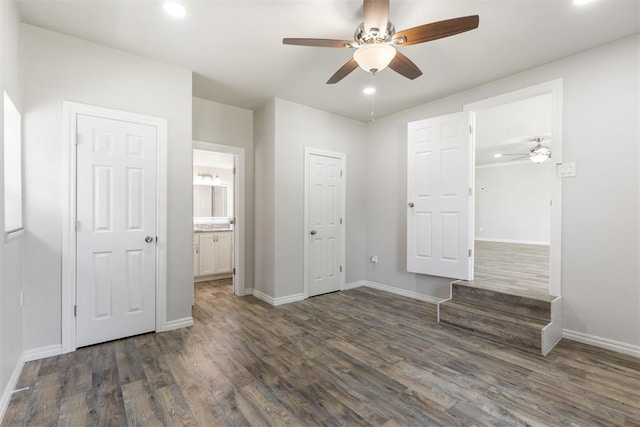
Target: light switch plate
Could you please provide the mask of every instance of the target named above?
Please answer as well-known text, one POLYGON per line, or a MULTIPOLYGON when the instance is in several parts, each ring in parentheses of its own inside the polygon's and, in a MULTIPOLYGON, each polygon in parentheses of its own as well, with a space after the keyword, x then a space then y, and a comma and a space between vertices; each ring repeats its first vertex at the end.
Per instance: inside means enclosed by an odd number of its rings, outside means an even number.
POLYGON ((562 178, 572 177, 576 177, 576 163, 574 162, 570 162, 568 163, 562 163, 557 165, 557 177, 562 178))

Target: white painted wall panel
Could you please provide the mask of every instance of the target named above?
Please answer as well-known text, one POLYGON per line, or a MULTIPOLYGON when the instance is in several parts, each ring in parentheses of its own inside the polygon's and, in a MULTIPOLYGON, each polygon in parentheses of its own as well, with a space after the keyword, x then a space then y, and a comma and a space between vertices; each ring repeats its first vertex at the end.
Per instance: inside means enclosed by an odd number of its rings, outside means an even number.
POLYGON ((554 162, 550 161, 540 164, 535 164, 527 160, 527 162, 503 166, 475 168, 476 181, 475 204, 475 239, 494 241, 504 241, 517 243, 550 244, 550 212, 551 188, 554 171, 554 162))
MULTIPOLYGON (((3 237, 0 242, 0 395, 3 393, 10 380, 12 374, 18 365, 24 349, 23 340, 23 310, 20 304, 20 295, 23 285, 23 279, 22 275, 24 256, 24 241, 21 237, 6 243, 3 237)), ((23 113, 24 121, 24 106, 21 87, 21 62, 20 47, 21 41, 19 25, 20 19, 16 3, 12 1, 0 1, 0 69, 0 93, 5 90, 19 111, 23 113)), ((3 177, 0 173, 0 224, 5 224, 4 187, 3 177)), ((0 101, 0 130, 4 127, 4 105, 0 101)), ((0 131, 0 153, 4 153, 4 132, 0 131)), ((0 418, 2 415, 2 407, 0 407, 0 418)), ((23 192, 25 187, 23 183, 23 192)))
MULTIPOLYGON (((63 165, 61 104, 66 99, 83 103, 166 118, 168 122, 168 186, 167 241, 163 243, 167 248, 167 321, 190 317, 193 297, 192 266, 192 219, 183 207, 191 205, 192 165, 191 142, 192 116, 191 71, 22 23, 23 75, 23 104, 29 114, 24 117, 25 199, 25 250, 30 255, 25 261, 25 348, 31 349, 60 343, 61 328, 61 213, 64 208, 59 191, 66 184, 58 181, 62 174, 60 169, 63 165)), ((133 139, 128 150, 136 151, 133 139)))
POLYGON ((640 342, 640 201, 639 143, 640 91, 640 41, 637 35, 526 71, 438 100, 376 120, 368 129, 366 193, 366 255, 379 255, 379 264, 367 264, 366 279, 435 297, 448 298, 448 280, 405 272, 406 217, 405 180, 400 172, 406 169, 406 122, 462 111, 464 105, 559 78, 563 78, 564 130, 563 159, 577 162, 579 176, 563 181, 563 229, 562 288, 564 304, 564 328, 574 331, 638 346, 640 342))

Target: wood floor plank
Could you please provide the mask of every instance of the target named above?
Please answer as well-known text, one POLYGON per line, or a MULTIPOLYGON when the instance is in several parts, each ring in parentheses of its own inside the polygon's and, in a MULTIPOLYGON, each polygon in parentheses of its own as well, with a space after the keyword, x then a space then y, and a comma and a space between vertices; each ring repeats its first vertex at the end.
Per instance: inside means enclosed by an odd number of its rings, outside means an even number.
POLYGON ((571 426, 611 425, 640 427, 640 359, 565 340, 559 343, 546 358, 469 335, 466 331, 436 323, 434 305, 364 287, 316 297, 275 308, 253 297, 235 297, 229 281, 204 282, 195 286, 194 327, 155 334, 148 334, 79 349, 71 353, 26 364, 17 385, 27 388, 14 393, 1 426, 81 425, 110 426, 140 425, 263 426, 279 425, 312 426, 412 426, 416 425, 571 426))
POLYGON ((149 394, 144 385, 142 379, 134 382, 128 382, 122 385, 122 392, 124 405, 127 418, 127 423, 129 427, 138 426, 162 425, 162 423, 158 418, 154 409, 155 405, 151 402, 149 394))
POLYGON ((63 397, 61 404, 58 426, 63 427, 61 426, 75 427, 88 425, 88 420, 89 408, 87 404, 87 399, 86 392, 83 391, 72 395, 63 397))

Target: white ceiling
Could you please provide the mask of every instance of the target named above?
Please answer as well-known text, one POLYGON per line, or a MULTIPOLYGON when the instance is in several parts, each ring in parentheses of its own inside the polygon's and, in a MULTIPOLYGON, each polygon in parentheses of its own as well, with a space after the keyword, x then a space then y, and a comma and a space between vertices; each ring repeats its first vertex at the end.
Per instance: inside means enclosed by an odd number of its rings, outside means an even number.
MULTIPOLYGON (((188 12, 187 18, 173 19, 165 14, 158 0, 18 0, 22 21, 186 68, 194 72, 194 96, 251 109, 260 106, 271 95, 364 121, 370 118, 371 99, 360 92, 372 81, 370 75, 358 69, 336 85, 325 85, 326 80, 351 57, 352 50, 281 45, 282 37, 305 37, 350 39, 361 20, 361 1, 355 0, 183 0, 188 12)), ((425 73, 413 82, 389 70, 383 70, 374 78, 378 90, 375 101, 377 117, 417 105, 636 33, 640 27, 640 2, 636 0, 601 0, 579 7, 566 0, 476 0, 421 1, 391 0, 390 19, 398 30, 440 20, 479 13, 479 29, 451 37, 402 49, 425 73)))
POLYGON ((493 154, 528 154, 530 149, 536 145, 534 138, 544 137, 542 144, 553 150, 551 134, 551 111, 552 103, 551 94, 537 96, 476 112, 476 127, 475 142, 476 146, 475 165, 481 165, 499 163, 507 163, 516 159, 521 156, 504 156, 496 159, 493 154))

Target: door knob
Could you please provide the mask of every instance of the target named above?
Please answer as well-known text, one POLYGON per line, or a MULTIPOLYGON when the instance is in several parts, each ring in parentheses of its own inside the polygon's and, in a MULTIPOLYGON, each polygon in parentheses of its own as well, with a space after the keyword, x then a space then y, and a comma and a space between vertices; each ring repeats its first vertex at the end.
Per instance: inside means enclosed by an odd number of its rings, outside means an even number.
POLYGON ((409 207, 413 208, 414 207, 414 203, 413 202, 409 202, 408 205, 409 207))
POLYGON ((316 235, 317 233, 317 231, 315 230, 311 230, 310 233, 312 235, 316 235))
POLYGON ((149 243, 153 242, 153 237, 149 236, 146 236, 145 238, 145 242, 149 243))

